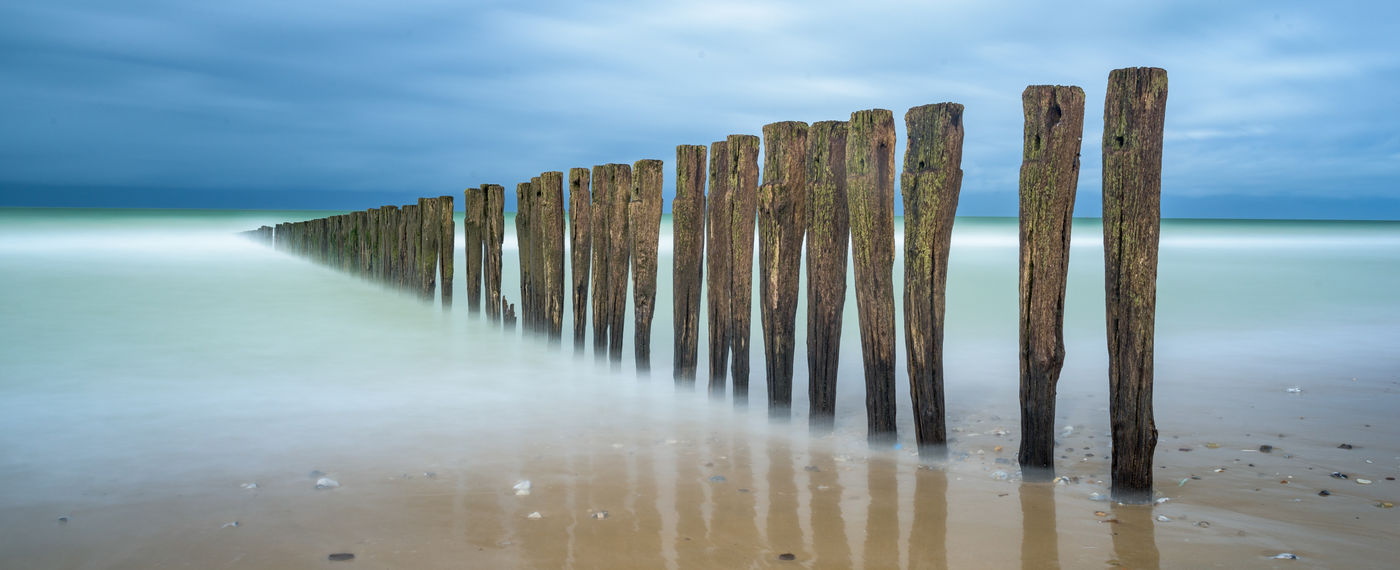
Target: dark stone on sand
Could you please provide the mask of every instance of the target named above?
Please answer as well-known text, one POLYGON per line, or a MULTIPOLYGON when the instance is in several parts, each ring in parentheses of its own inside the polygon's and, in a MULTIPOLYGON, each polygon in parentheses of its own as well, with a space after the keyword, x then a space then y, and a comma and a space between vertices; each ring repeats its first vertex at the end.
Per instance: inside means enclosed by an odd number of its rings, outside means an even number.
POLYGON ((778 556, 778 559, 782 561, 791 561, 795 560, 795 555, 791 553, 783 553, 778 556))
POLYGON ((1319 496, 1329 496, 1331 495, 1330 491, 1323 489, 1325 490, 1320 490, 1318 493, 1319 496))
POLYGON ((1259 446, 1259 451, 1263 453, 1271 453, 1274 448, 1270 445, 1267 444, 1259 446))
POLYGON ((355 556, 353 553, 333 553, 328 556, 328 561, 350 561, 354 560, 355 556))
POLYGON ((1343 443, 1338 446, 1339 449, 1343 449, 1348 450, 1354 449, 1354 445, 1346 443, 1343 443))

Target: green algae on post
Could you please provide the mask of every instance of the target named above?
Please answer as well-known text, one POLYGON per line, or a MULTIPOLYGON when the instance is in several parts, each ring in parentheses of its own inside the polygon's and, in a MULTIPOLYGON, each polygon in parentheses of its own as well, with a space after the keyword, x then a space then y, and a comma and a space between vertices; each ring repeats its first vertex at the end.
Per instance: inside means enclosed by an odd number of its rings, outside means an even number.
POLYGON ((733 259, 730 232, 730 218, 731 198, 729 172, 731 159, 727 141, 718 141, 711 144, 710 150, 708 207, 706 225, 706 275, 707 325, 709 346, 708 391, 712 398, 722 399, 725 394, 731 330, 730 313, 733 259))
POLYGON ((755 229, 759 175, 758 161, 760 138, 752 135, 729 135, 727 139, 730 158, 729 182, 730 200, 730 240, 732 265, 731 270, 730 334, 732 355, 733 397, 736 406, 747 406, 750 369, 750 352, 755 229))
POLYGON ((943 346, 947 272, 950 242, 963 172, 960 167, 964 134, 962 104, 940 103, 910 108, 905 117, 908 139, 901 181, 905 228, 904 319, 908 374, 917 442, 921 456, 935 458, 945 455, 947 442, 945 412, 943 366, 943 346))
POLYGON ((1020 383, 1021 436, 1018 460, 1026 481, 1048 480, 1054 477, 1054 428, 1057 386, 1065 355, 1063 326, 1072 219, 1079 172, 1085 96, 1081 87, 1039 85, 1027 87, 1023 94, 1024 135, 1020 185, 1019 231, 1020 383))
POLYGON ((693 386, 696 378, 698 342, 699 312, 704 271, 706 196, 706 147, 702 145, 678 145, 676 149, 676 195, 673 201, 673 300, 674 354, 673 377, 678 385, 693 386))
POLYGON ((808 132, 806 213, 807 273, 807 343, 810 428, 817 433, 827 433, 833 428, 838 374, 840 340, 846 293, 849 228, 845 155, 848 124, 844 121, 823 121, 812 124, 808 132))
POLYGON ((439 218, 438 227, 439 260, 439 287, 441 292, 442 306, 446 309, 451 307, 453 303, 453 283, 455 275, 454 263, 455 245, 454 198, 450 195, 437 197, 439 218))
POLYGON ((759 233, 760 311, 765 353, 765 375, 770 419, 788 419, 791 413, 793 366, 795 343, 795 320, 799 289, 802 249, 806 219, 807 168, 806 160, 808 124, 790 121, 768 124, 763 127, 765 157, 762 183, 757 194, 757 222, 759 233))
POLYGON ((609 218, 607 230, 608 234, 608 309, 609 320, 608 331, 608 354, 614 368, 620 368, 625 327, 624 322, 626 312, 631 245, 629 235, 628 212, 632 181, 632 167, 626 164, 614 164, 611 172, 612 180, 609 189, 607 214, 609 218))
POLYGON ((530 259, 531 257, 533 233, 531 227, 531 219, 532 209, 530 205, 533 199, 533 188, 530 182, 517 183, 517 210, 514 218, 519 257, 520 293, 519 303, 521 316, 523 321, 521 325, 522 331, 528 333, 530 329, 530 305, 531 293, 530 288, 532 283, 530 259))
POLYGON ((890 443, 896 438, 894 381, 895 375, 895 325, 892 275, 893 265, 893 204, 895 132, 892 112, 883 108, 853 112, 849 122, 846 154, 847 196, 855 273, 856 294, 866 387, 868 438, 871 443, 890 443))
POLYGON ((1159 68, 1128 68, 1111 71, 1105 99, 1102 172, 1106 315, 1109 356, 1112 496, 1117 502, 1146 503, 1152 500, 1152 461, 1158 435, 1153 415, 1153 373, 1155 301, 1160 220, 1161 162, 1168 80, 1166 71, 1159 68))
POLYGON ((594 351, 596 359, 602 360, 606 357, 608 337, 608 330, 611 320, 609 309, 610 295, 608 284, 610 274, 608 262, 609 244, 609 206, 608 197, 612 187, 614 164, 593 166, 592 177, 593 184, 591 209, 592 255, 592 270, 594 351))
MULTIPOLYGON (((485 233, 486 205, 486 190, 484 186, 480 188, 467 188, 464 197, 464 253, 468 311, 474 315, 482 310, 482 295, 484 254, 486 247, 485 233)), ((487 312, 491 313, 489 303, 487 312)))
POLYGON ((542 330, 547 334, 550 345, 562 342, 562 330, 565 305, 564 280, 564 217, 563 174, 560 170, 541 173, 537 197, 539 201, 537 226, 538 230, 541 273, 540 305, 542 330))
POLYGON ((493 184, 484 184, 482 188, 485 201, 485 214, 484 229, 485 243, 483 249, 483 279, 484 301, 488 320, 495 322, 501 318, 500 303, 502 299, 501 290, 502 266, 502 250, 504 235, 504 187, 493 184))

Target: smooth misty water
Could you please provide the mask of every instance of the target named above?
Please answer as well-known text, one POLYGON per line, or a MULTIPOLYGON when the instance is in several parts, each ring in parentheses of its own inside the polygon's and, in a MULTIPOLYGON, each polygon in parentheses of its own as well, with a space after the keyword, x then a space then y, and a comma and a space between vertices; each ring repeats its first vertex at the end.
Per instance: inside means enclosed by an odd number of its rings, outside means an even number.
MULTIPOLYGON (((181 512, 170 524, 215 526, 238 513, 180 511, 176 497, 203 497, 241 481, 298 481, 310 469, 339 467, 348 473, 451 472, 526 475, 531 461, 596 445, 605 452, 615 434, 699 425, 739 430, 772 453, 772 440, 806 444, 805 305, 799 305, 793 424, 766 426, 760 318, 754 303, 750 410, 736 412, 705 399, 704 340, 698 392, 675 394, 671 384, 672 296, 669 217, 663 220, 651 379, 633 381, 630 313, 622 373, 573 354, 568 339, 560 350, 468 317, 459 239, 456 308, 450 312, 237 237, 234 232, 328 213, 270 212, 0 209, 0 214, 0 509, 4 528, 21 531, 0 547, 0 561, 26 544, 25 560, 56 564, 43 553, 65 549, 63 536, 43 535, 60 513, 149 506, 137 528, 162 528, 161 512, 181 512)), ((1176 453, 1177 446, 1218 440, 1237 447, 1258 446, 1251 438, 1277 434, 1302 457, 1309 449, 1307 471, 1372 470, 1377 483, 1356 504, 1362 515, 1391 514, 1364 502, 1395 499, 1400 462, 1400 429, 1392 419, 1400 397, 1400 223, 1169 220, 1163 223, 1158 295, 1156 397, 1160 463, 1186 462, 1190 472, 1164 472, 1157 487, 1172 494, 1177 476, 1195 474, 1199 455, 1176 453), (1341 440, 1366 448, 1364 455, 1333 455, 1341 440)), ((956 223, 949 272, 945 357, 953 452, 975 452, 993 428, 1011 432, 1004 455, 1014 458, 1017 396, 1017 236, 1015 219, 960 218, 956 223)), ((1096 219, 1075 220, 1065 325, 1067 354, 1059 398, 1058 423, 1089 435, 1108 429, 1101 232, 1096 219)), ((853 283, 845 312, 836 434, 818 442, 839 456, 864 453, 863 391, 853 283)), ((1106 479, 1106 441, 1082 441, 1096 455, 1063 459, 1060 469, 1106 479)), ((512 224, 508 220, 503 290, 513 302, 520 296, 512 224)), ((900 335, 900 436, 906 446, 913 441, 900 335)), ((1256 517, 1252 532, 1276 513, 1242 502, 1226 509, 1256 517)), ((1398 538, 1393 516, 1382 519, 1379 538, 1398 538)), ((1253 483, 1242 482, 1214 498, 1229 502, 1253 483)), ((889 484, 910 490, 912 467, 889 484)), ((867 493, 885 487, 871 467, 867 493)), ((895 283, 901 283, 902 256, 896 256, 895 283)), ((165 534, 131 530, 156 542, 165 534)), ((1353 551, 1362 561, 1380 550, 1353 551)), ((94 564, 84 557, 57 566, 94 564)), ((669 564, 686 558, 667 549, 669 564)))

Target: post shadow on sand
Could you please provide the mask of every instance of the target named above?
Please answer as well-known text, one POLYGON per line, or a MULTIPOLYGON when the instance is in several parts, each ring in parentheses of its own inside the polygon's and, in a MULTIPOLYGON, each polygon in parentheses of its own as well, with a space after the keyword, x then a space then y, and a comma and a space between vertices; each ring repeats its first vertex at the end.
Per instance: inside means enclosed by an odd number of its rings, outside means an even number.
POLYGON ((1021 561, 1023 570, 1060 569, 1056 520, 1056 510, 1053 485, 1048 483, 1022 482, 1019 490, 1022 519, 1021 561))

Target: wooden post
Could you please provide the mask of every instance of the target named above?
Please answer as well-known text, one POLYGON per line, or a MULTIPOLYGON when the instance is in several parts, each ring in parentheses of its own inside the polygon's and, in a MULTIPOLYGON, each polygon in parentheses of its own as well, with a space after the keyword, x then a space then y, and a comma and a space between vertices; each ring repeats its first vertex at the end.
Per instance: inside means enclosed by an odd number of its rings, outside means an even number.
POLYGON ((484 186, 480 188, 467 188, 464 193, 464 253, 468 311, 472 314, 481 313, 483 264, 486 247, 485 233, 486 207, 486 191, 484 186))
POLYGON ((565 302, 564 276, 565 272, 564 257, 564 217, 563 174, 560 170, 541 173, 539 192, 539 228, 541 260, 541 281, 543 285, 541 292, 542 321, 550 343, 555 346, 561 342, 565 302))
POLYGON ((504 331, 510 333, 514 331, 517 320, 516 312, 514 304, 510 304, 505 296, 501 294, 500 299, 500 306, 499 310, 502 317, 504 331))
POLYGON ((1078 87, 1041 85, 1027 87, 1023 94, 1024 133, 1023 140, 1023 161, 1020 172, 1019 257, 1021 443, 1018 458, 1025 481, 1049 481, 1054 475, 1054 430, 1056 388, 1064 360, 1063 323, 1073 209, 1076 195, 1085 101, 1084 91, 1078 87))
POLYGON ((947 455, 943 365, 943 345, 947 271, 950 242, 963 172, 960 167, 964 134, 962 104, 940 103, 911 108, 906 114, 907 145, 901 181, 905 228, 904 319, 908 371, 917 443, 921 457, 935 458, 947 455))
POLYGON ((522 331, 528 333, 531 329, 531 310, 530 301, 532 297, 530 288, 533 282, 531 274, 531 258, 532 248, 531 241, 533 234, 531 227, 533 188, 531 182, 517 183, 517 208, 514 221, 519 255, 520 295, 519 303, 522 320, 522 331))
POLYGON ((610 208, 609 196, 612 190, 615 164, 593 166, 592 177, 593 186, 591 199, 592 267, 592 307, 594 315, 594 352, 596 360, 602 360, 606 357, 609 325, 611 324, 609 280, 610 272, 608 261, 610 208))
POLYGON ((454 261, 455 253, 455 237, 454 198, 449 195, 437 197, 438 206, 437 210, 439 215, 438 232, 439 255, 440 259, 440 271, 439 282, 441 291, 442 305, 445 309, 451 307, 453 303, 453 282, 455 275, 454 261))
POLYGON ((494 184, 484 184, 482 188, 485 206, 484 227, 483 268, 482 272, 483 280, 484 300, 488 320, 495 322, 501 319, 500 303, 502 299, 501 283, 502 273, 502 250, 504 235, 504 187, 494 184))
POLYGON ((440 223, 439 203, 433 198, 418 198, 420 217, 419 232, 419 255, 418 264, 420 284, 420 297, 431 302, 436 292, 436 280, 438 268, 438 259, 440 248, 440 223))
POLYGON ((677 384, 692 387, 696 377, 698 342, 699 312, 704 271, 705 221, 706 147, 702 145, 678 145, 676 151, 676 195, 672 204, 673 252, 673 299, 674 355, 673 377, 677 384))
POLYGON ((1156 273, 1159 236, 1162 144, 1168 81, 1166 71, 1159 68, 1130 68, 1111 71, 1105 102, 1103 146, 1103 216, 1107 335, 1109 352, 1110 404, 1112 435, 1112 492, 1114 500, 1126 503, 1144 503, 1152 501, 1152 465, 1157 436, 1152 405, 1156 273))
POLYGON ((711 143, 710 151, 708 208, 706 226, 706 265, 708 269, 706 285, 709 352, 709 375, 708 392, 713 399, 722 399, 725 393, 729 352, 731 346, 730 315, 733 261, 730 228, 731 195, 729 174, 731 161, 727 140, 711 143))
POLYGON ((760 312, 764 340, 766 384, 770 419, 789 419, 791 412, 794 350, 795 346, 795 316, 799 292, 802 250, 806 219, 806 159, 808 124, 801 122, 781 122, 764 125, 763 130, 765 156, 762 186, 758 189, 757 216, 759 236, 760 312))
POLYGON ((868 438, 871 443, 890 443, 896 438, 894 381, 895 373, 895 338, 892 272, 893 260, 893 201, 895 132, 892 112, 883 108, 854 112, 849 121, 846 159, 848 204, 855 270, 855 281, 866 385, 868 438))
POLYGON ((640 160, 634 163, 628 209, 628 221, 635 323, 634 340, 634 353, 638 374, 650 374, 650 359, 651 328, 655 307, 660 222, 663 204, 663 162, 659 160, 640 160))
POLYGON ((548 334, 548 327, 546 321, 546 299, 544 265, 546 231, 543 216, 544 196, 542 177, 537 176, 531 178, 530 223, 530 292, 529 309, 526 313, 526 329, 542 335, 548 334))
POLYGON ((609 307, 609 357, 615 369, 621 367, 624 325, 631 246, 629 236, 628 212, 632 179, 632 168, 625 164, 615 164, 612 172, 613 178, 609 189, 608 256, 609 275, 608 279, 609 307))
POLYGON ((730 224, 733 271, 730 312, 731 318, 730 329, 733 359, 731 365, 734 381, 734 401, 736 406, 746 406, 748 399, 754 256, 754 247, 758 184, 759 180, 758 159, 760 139, 752 135, 731 135, 727 138, 731 169, 729 173, 731 198, 730 224))
POLYGON ((834 419, 842 323, 846 292, 849 237, 849 218, 847 202, 846 152, 848 123, 844 121, 823 121, 812 124, 808 134, 806 227, 807 231, 807 348, 809 375, 809 422, 811 430, 819 434, 832 431, 834 419))
POLYGON ((586 344, 586 331, 590 272, 591 234, 590 171, 585 168, 571 168, 569 176, 569 212, 571 271, 575 354, 582 354, 586 344))

